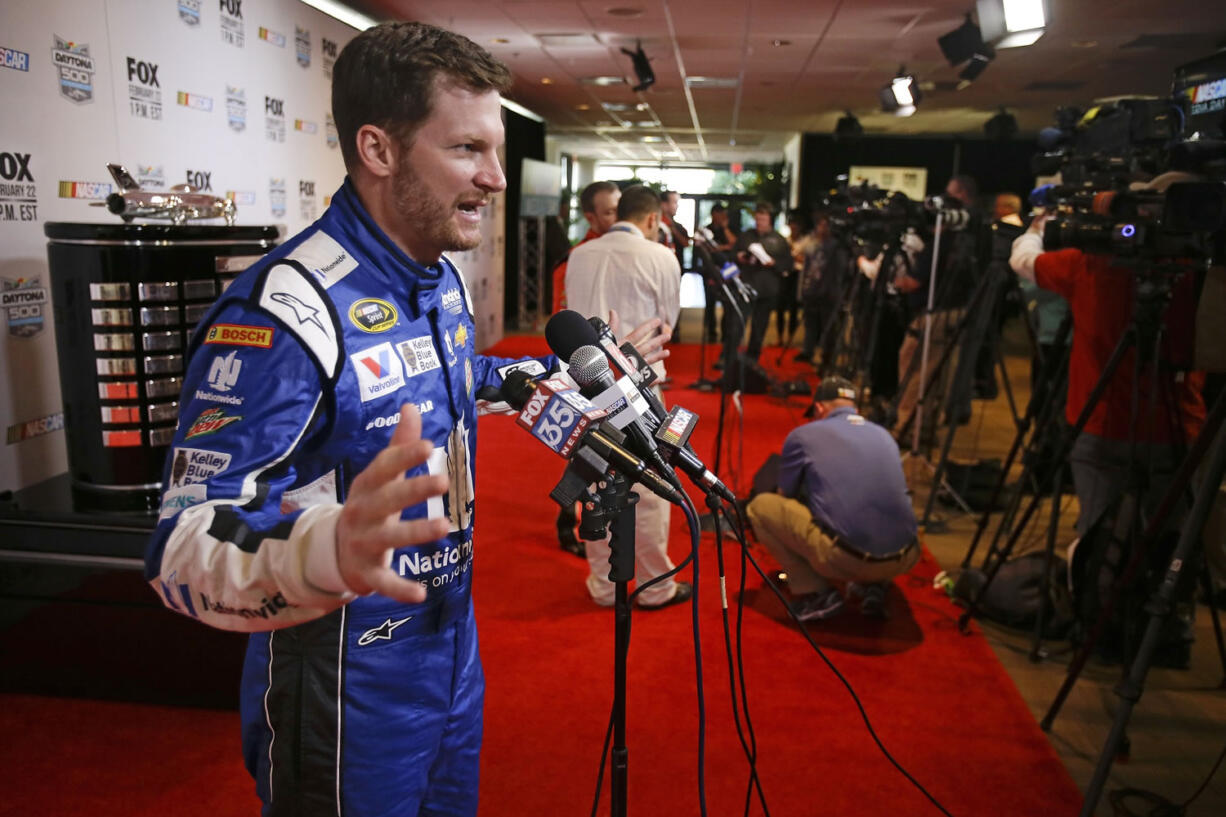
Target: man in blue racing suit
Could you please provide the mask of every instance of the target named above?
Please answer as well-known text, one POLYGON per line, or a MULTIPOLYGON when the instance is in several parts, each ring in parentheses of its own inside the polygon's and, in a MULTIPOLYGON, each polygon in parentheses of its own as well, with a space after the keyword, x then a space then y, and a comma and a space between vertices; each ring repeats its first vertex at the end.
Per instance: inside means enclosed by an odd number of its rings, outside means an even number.
MULTIPOLYGON (((478 246, 483 208, 506 184, 496 153, 504 138, 499 94, 511 84, 507 68, 466 38, 422 24, 394 23, 367 30, 346 46, 334 65, 333 109, 348 175, 321 219, 244 272, 227 289, 194 336, 157 529, 148 547, 146 577, 168 606, 212 626, 252 632, 242 680, 243 751, 267 815, 475 815, 484 685, 470 595, 473 555, 473 471, 478 389, 499 385, 509 361, 475 355, 472 304, 458 272, 442 253, 478 246)), ((545 359, 519 363, 542 372, 555 362, 545 359)))

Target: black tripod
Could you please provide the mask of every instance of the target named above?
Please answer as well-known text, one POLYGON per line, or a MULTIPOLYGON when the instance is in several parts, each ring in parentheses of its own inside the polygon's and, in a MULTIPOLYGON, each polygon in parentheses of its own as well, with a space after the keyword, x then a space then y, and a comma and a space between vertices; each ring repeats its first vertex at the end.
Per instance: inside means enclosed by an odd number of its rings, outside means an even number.
MULTIPOLYGON (((1073 449, 1073 445, 1100 401, 1115 372, 1129 349, 1136 349, 1132 399, 1132 436, 1134 450, 1136 425, 1139 415, 1139 385, 1141 371, 1146 362, 1158 367, 1163 333, 1163 311, 1171 298, 1171 281, 1167 275, 1139 273, 1133 277, 1134 291, 1134 307, 1132 319, 1117 343, 1092 390, 1075 424, 1064 433, 1053 461, 1064 463, 1073 449)), ((987 591, 1002 566, 1006 563, 1042 500, 1042 492, 1036 491, 1005 546, 986 573, 984 582, 959 619, 959 627, 966 633, 971 618, 978 610, 987 591)), ((1041 603, 1036 631, 1041 634, 1049 585, 1050 569, 1054 556, 1054 534, 1049 531, 1046 567, 1041 587, 1041 603)), ((1053 500, 1052 525, 1057 524, 1063 468, 1057 467, 1053 474, 1053 500)), ((1037 643, 1031 658, 1039 658, 1041 646, 1037 643)))
MULTIPOLYGON (((1150 616, 1136 655, 1126 676, 1114 690, 1120 701, 1109 735, 1098 758, 1094 774, 1088 785, 1080 816, 1091 817, 1096 807, 1115 757, 1125 737, 1125 731, 1133 709, 1140 696, 1164 623, 1171 613, 1177 585, 1181 582, 1183 569, 1188 565, 1215 496, 1226 472, 1226 434, 1220 431, 1221 416, 1226 405, 1226 394, 1219 397, 1213 413, 1217 420, 1213 427, 1206 423, 1197 442, 1205 441, 1191 451, 1179 473, 1189 475, 1199 463, 1210 440, 1216 438, 1208 467, 1203 476, 1191 511, 1185 521, 1163 579, 1144 609, 1150 616)), ((1182 494, 1183 485, 1173 485, 1166 496, 1182 494)), ((1043 721, 1045 728, 1049 728, 1052 712, 1043 721)))
MULTIPOLYGON (((1015 275, 1003 264, 993 263, 988 265, 950 342, 934 370, 928 385, 933 384, 955 348, 961 348, 952 384, 945 397, 943 409, 945 417, 950 419, 936 469, 932 479, 934 488, 929 494, 920 524, 923 529, 928 528, 938 493, 937 487, 944 483, 953 441, 958 425, 955 405, 969 394, 979 351, 985 342, 989 344, 996 365, 999 369, 1002 383, 1015 425, 1020 428, 1024 422, 1018 417, 1015 400, 998 337, 999 316, 1007 295, 1020 300, 1022 295, 1015 275)), ((1032 350, 1038 350, 1038 343, 1029 320, 1025 322, 1032 350)), ((916 406, 924 399, 925 387, 916 406)))

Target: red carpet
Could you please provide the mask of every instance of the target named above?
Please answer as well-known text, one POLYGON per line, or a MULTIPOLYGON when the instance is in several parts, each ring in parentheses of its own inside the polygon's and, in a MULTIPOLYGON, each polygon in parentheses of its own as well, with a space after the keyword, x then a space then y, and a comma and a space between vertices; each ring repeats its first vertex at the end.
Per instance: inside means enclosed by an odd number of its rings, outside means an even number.
MULTIPOLYGON (((506 418, 490 417, 480 423, 476 599, 488 688, 482 774, 482 817, 572 815, 588 813, 612 697, 613 615, 590 604, 583 586, 586 563, 556 548, 550 491, 562 462, 506 418)), ((809 630, 856 689, 883 743, 955 816, 1073 814, 1081 797, 982 636, 957 633, 955 608, 930 586, 937 566, 926 558, 890 592, 891 620, 872 625, 853 611, 809 630)), ((6 784, 0 814, 136 815, 173 813, 182 817, 255 813, 252 786, 239 762, 237 715, 230 711, 7 694, 0 697, 0 764, 6 784)), ((938 813, 887 761, 872 742, 848 693, 786 619, 776 599, 750 569, 743 628, 749 704, 759 748, 759 770, 772 816, 801 817, 818 814, 917 815, 938 813)), ((640 815, 697 815, 698 724, 690 610, 682 606, 634 614, 628 689, 629 813, 640 815)), ((699 604, 707 713, 707 802, 711 816, 743 813, 747 769, 732 722, 713 536, 705 533, 700 558, 699 604)), ((734 484, 742 493, 752 473, 798 421, 806 400, 746 396, 743 441, 743 468, 734 484)), ((697 347, 682 347, 669 360, 676 386, 665 395, 702 416, 693 444, 710 465, 719 396, 683 388, 697 373, 697 347)), ((7 669, 27 623, 43 633, 55 618, 36 611, 0 639, 7 669)), ((194 670, 221 690, 237 688, 237 676, 228 664, 211 662, 194 670)), ((516 337, 491 350, 499 354, 536 353, 544 343, 516 337)), ((673 559, 680 562, 688 545, 681 513, 673 511, 673 559)), ((740 577, 738 549, 725 547, 731 606, 740 577)), ((132 643, 111 633, 110 640, 127 653, 132 643)), ((74 669, 88 687, 89 665, 74 669)), ((165 667, 168 673, 183 673, 186 662, 165 667)), ((777 350, 768 348, 763 361, 774 364, 777 350)), ((607 815, 607 774, 601 812, 607 815)))

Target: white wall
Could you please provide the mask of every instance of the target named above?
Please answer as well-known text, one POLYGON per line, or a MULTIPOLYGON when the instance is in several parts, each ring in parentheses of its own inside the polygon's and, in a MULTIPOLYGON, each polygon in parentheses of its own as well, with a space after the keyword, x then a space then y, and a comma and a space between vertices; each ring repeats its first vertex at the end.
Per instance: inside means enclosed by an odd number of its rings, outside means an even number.
MULTIPOLYGON (((330 116, 330 69, 338 52, 357 31, 295 0, 34 0, 0 3, 0 96, 4 108, 0 130, 0 286, 49 295, 44 221, 118 223, 105 209, 88 206, 112 191, 106 163, 121 162, 146 186, 157 190, 188 181, 207 181, 212 193, 236 198, 239 224, 283 224, 291 235, 319 216, 345 175, 330 116), (77 64, 65 77, 56 59, 77 64)), ((0 426, 8 432, 0 453, 0 490, 23 487, 66 470, 59 382, 49 301, 15 312, 0 308, 0 426)), ((480 250, 457 255, 478 309, 478 341, 488 345, 501 337, 503 219, 499 213, 490 212, 486 241, 480 250)))

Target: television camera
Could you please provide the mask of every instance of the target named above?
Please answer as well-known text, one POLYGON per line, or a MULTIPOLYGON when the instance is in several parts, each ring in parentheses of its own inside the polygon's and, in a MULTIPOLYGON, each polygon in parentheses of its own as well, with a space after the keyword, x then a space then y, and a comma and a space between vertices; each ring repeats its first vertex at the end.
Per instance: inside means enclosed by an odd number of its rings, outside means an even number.
POLYGON ((1056 126, 1040 132, 1039 143, 1044 152, 1035 157, 1034 170, 1040 174, 1060 173, 1061 184, 1041 186, 1031 194, 1031 203, 1055 213, 1044 229, 1044 248, 1050 251, 1074 246, 1087 252, 1142 259, 1203 259, 1212 255, 1212 236, 1226 226, 1226 56, 1226 51, 1175 69, 1170 98, 1123 97, 1099 102, 1088 109, 1062 108, 1056 111, 1056 126), (1144 181, 1173 172, 1185 173, 1183 177, 1166 177, 1170 184, 1146 186, 1144 181))

